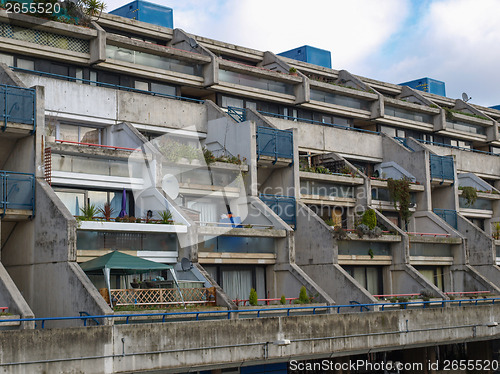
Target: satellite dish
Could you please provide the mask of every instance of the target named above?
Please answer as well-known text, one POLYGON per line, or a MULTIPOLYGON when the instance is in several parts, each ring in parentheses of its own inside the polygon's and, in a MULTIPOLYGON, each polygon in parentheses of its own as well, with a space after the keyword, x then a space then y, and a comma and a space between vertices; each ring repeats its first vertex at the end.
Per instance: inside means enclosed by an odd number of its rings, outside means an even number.
POLYGON ((176 199, 179 193, 179 184, 177 180, 174 176, 170 174, 166 174, 162 179, 162 183, 161 183, 163 191, 172 199, 176 199))
POLYGON ((188 259, 184 257, 181 260, 181 267, 183 271, 188 271, 188 270, 192 269, 193 265, 191 261, 188 259))
POLYGON ((465 93, 462 93, 462 100, 465 102, 467 102, 473 98, 471 97, 470 97, 466 94, 468 93, 463 92, 465 93))

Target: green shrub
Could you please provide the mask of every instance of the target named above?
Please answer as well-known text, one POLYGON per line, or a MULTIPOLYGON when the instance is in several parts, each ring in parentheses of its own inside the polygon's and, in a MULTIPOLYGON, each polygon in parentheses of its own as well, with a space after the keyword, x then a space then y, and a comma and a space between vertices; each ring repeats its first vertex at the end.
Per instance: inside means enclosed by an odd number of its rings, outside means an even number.
POLYGON ((280 300, 280 304, 283 305, 287 304, 286 303, 286 299, 285 295, 282 295, 280 300))
POLYGON ((249 296, 249 304, 252 306, 257 306, 258 304, 258 298, 256 290, 253 288, 251 288, 249 296))
POLYGON ((307 294, 307 291, 304 285, 300 289, 298 302, 301 304, 306 304, 310 302, 310 300, 307 294))
POLYGON ((377 219, 375 211, 372 209, 367 209, 363 214, 362 218, 361 223, 367 226, 371 230, 373 230, 377 225, 377 219))

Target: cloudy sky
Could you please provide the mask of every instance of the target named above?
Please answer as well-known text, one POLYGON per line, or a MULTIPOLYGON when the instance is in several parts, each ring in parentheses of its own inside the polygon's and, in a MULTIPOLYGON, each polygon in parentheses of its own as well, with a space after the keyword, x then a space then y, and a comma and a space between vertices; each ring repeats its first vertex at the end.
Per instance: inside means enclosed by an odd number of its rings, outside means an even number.
MULTIPOLYGON (((445 82, 447 97, 460 98, 463 91, 472 97, 471 103, 487 106, 500 105, 500 24, 498 17, 500 10, 500 0, 286 0, 148 0, 174 9, 174 27, 183 29, 187 32, 264 51, 281 52, 306 44, 332 51, 332 68, 347 70, 354 74, 393 83, 399 83, 423 77, 431 77, 445 82)), ((127 0, 104 0, 108 11, 131 2, 127 0)))

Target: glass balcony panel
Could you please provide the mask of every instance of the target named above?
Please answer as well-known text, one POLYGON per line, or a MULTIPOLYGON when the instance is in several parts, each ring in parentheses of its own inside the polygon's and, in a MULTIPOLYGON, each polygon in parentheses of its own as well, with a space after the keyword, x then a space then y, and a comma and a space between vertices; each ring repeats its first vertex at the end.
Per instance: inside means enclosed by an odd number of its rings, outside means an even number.
POLYGON ((283 82, 275 81, 268 79, 235 72, 221 69, 219 71, 219 78, 221 81, 236 84, 255 88, 284 94, 293 95, 294 93, 292 85, 283 82))
POLYGON ((310 94, 311 100, 319 101, 336 105, 349 107, 351 108, 365 110, 370 110, 370 102, 366 100, 335 94, 315 89, 311 89, 310 94))
POLYGON ((357 256, 364 255, 366 256, 371 254, 379 256, 390 256, 391 254, 390 246, 386 243, 373 242, 355 241, 338 241, 338 255, 355 255, 357 256))
POLYGON ((386 105, 384 109, 384 114, 390 116, 396 117, 409 120, 427 123, 432 124, 433 122, 433 117, 430 115, 425 113, 417 112, 387 105, 386 105))
POLYGON ((77 250, 100 250, 109 249, 139 251, 177 251, 177 241, 176 234, 152 233, 108 232, 104 231, 77 230, 77 250))
POLYGON ((240 253, 275 253, 275 238, 243 237, 217 236, 219 237, 204 236, 204 241, 200 245, 200 251, 207 252, 217 252, 240 253))
POLYGON ((489 210, 493 210, 493 205, 491 200, 485 199, 477 198, 475 202, 469 206, 467 206, 467 202, 466 199, 461 196, 459 198, 459 204, 460 208, 468 209, 489 210))
POLYGON ((453 129, 460 131, 467 132, 472 134, 485 135, 485 129, 483 126, 471 124, 461 121, 455 120, 453 121, 447 121, 446 124, 448 128, 453 129))
POLYGON ((452 246, 445 244, 421 243, 410 243, 410 255, 413 256, 439 257, 453 257, 452 250, 452 246))
POLYGON ((354 198, 354 187, 348 186, 338 185, 315 181, 305 180, 301 180, 300 184, 301 186, 300 194, 328 197, 354 198))

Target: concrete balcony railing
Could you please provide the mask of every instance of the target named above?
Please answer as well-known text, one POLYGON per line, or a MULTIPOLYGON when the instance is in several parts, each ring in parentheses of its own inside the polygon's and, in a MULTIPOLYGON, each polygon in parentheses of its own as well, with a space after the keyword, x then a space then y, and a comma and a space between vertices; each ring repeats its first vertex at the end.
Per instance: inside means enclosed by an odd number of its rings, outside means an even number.
POLYGON ((28 125, 32 133, 34 133, 36 126, 36 93, 35 89, 4 85, 0 85, 0 110, 1 130, 4 131, 9 127, 9 123, 14 123, 24 125, 28 125))
POLYGON ((7 216, 16 215, 34 216, 35 212, 35 178, 34 174, 5 171, 0 171, 0 217, 3 218, 7 216))

